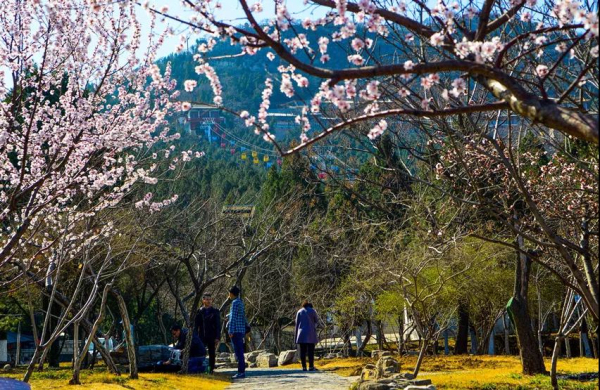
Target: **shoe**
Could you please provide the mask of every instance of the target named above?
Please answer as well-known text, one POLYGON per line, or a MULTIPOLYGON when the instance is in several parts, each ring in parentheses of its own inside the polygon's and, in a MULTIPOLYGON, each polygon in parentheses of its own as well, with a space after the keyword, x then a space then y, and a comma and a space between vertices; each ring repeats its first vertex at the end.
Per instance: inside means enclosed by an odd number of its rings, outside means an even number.
POLYGON ((310 367, 308 371, 314 372, 319 370, 318 369, 314 367, 310 367))
POLYGON ((304 367, 303 366, 302 371, 307 371, 307 369, 308 368, 304 367))
POLYGON ((245 377, 245 373, 239 373, 234 375, 233 374, 232 379, 244 379, 245 377))

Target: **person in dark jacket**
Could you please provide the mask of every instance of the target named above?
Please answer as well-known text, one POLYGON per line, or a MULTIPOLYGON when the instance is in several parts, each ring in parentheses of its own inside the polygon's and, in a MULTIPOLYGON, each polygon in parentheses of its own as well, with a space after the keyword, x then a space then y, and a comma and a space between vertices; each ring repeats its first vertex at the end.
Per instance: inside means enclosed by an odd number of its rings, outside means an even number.
MULTIPOLYGON (((186 345, 186 341, 188 334, 188 329, 182 329, 178 324, 171 326, 171 334, 178 342, 172 347, 177 353, 173 355, 171 359, 163 362, 159 362, 155 367, 155 371, 166 372, 176 372, 181 370, 183 353, 186 345)), ((195 332, 193 332, 191 341, 188 365, 188 373, 196 373, 201 372, 201 370, 206 352, 201 340, 195 332)))
POLYGON ((309 371, 318 371, 314 366, 314 354, 315 344, 318 342, 317 337, 317 327, 319 323, 319 319, 317 313, 313 308, 312 304, 307 300, 305 300, 302 305, 301 309, 297 313, 296 318, 295 341, 300 347, 300 354, 303 371, 307 371, 306 364, 306 360, 308 355, 309 371))
POLYGON ((216 350, 219 344, 220 340, 221 323, 220 318, 220 311, 212 306, 213 300, 211 294, 204 294, 202 298, 203 306, 196 314, 195 323, 197 332, 201 340, 208 349, 210 372, 213 372, 215 368, 216 356, 216 350))

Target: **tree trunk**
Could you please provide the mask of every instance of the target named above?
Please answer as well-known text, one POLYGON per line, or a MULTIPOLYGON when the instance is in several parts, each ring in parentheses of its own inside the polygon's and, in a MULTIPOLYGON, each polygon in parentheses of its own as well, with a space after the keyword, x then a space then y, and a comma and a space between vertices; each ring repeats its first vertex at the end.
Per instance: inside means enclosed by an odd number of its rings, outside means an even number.
POLYGON ((598 340, 597 336, 595 337, 594 338, 594 333, 590 333, 591 342, 592 346, 593 355, 594 359, 598 359, 598 349, 597 344, 598 340))
POLYGON ((456 341, 454 350, 454 354, 457 355, 468 354, 468 348, 469 326, 469 317, 468 308, 466 304, 461 301, 458 307, 458 328, 456 337, 456 341))
MULTIPOLYGON (((81 384, 79 376, 82 362, 87 356, 87 352, 92 341, 92 335, 96 334, 99 325, 103 319, 109 289, 111 288, 110 283, 104 287, 101 300, 101 303, 98 316, 89 333, 89 336, 84 344, 81 354, 74 352, 73 375, 69 383, 72 384, 81 384)), ((77 321, 74 325, 74 334, 79 332, 79 324, 77 321)), ((108 346, 108 340, 105 338, 106 346, 108 346)), ((73 349, 79 351, 78 344, 76 348, 73 349)))
POLYGON ((414 378, 416 378, 419 372, 420 368, 421 365, 427 350, 429 342, 429 340, 425 338, 423 338, 420 351, 419 354, 413 373, 414 378))
POLYGON ((26 383, 28 382, 32 374, 34 368, 37 361, 40 357, 43 351, 42 350, 38 345, 35 350, 33 357, 28 366, 25 374, 22 381, 26 383))
MULTIPOLYGON (((531 324, 531 320, 528 309, 528 295, 529 279, 531 267, 531 259, 526 255, 521 252, 517 252, 514 294, 507 306, 508 312, 515 327, 523 370, 523 374, 528 375, 544 374, 546 371, 544 364, 543 357, 541 353, 534 333, 531 324)), ((523 239, 519 236, 517 241, 519 248, 523 248, 523 239)))
POLYGON ((354 357, 357 355, 356 354, 352 346, 350 335, 350 331, 348 331, 344 333, 344 342, 345 348, 347 352, 345 355, 350 357, 354 357))
POLYGON ((362 357, 364 352, 365 347, 367 346, 370 339, 372 335, 372 321, 370 320, 366 320, 366 325, 367 327, 365 337, 360 346, 357 350, 357 356, 362 357))
POLYGON ((560 345, 563 339, 563 338, 559 336, 560 337, 556 337, 555 344, 553 350, 551 364, 551 384, 554 390, 559 390, 556 373, 557 375, 557 364, 558 358, 560 354, 560 345))
POLYGON ((506 313, 504 313, 502 317, 503 324, 504 330, 504 343, 505 355, 509 355, 511 354, 510 350, 509 333, 509 322, 506 321, 506 313))
POLYGON ((445 355, 449 355, 450 352, 449 347, 449 330, 447 329, 445 330, 444 331, 444 353, 445 355))
MULTIPOLYGON (((58 368, 60 361, 60 344, 56 340, 47 348, 48 350, 46 351, 48 364, 49 367, 58 368)), ((50 315, 49 328, 46 334, 52 334, 57 325, 58 321, 62 311, 60 305, 54 300, 50 308, 50 315)), ((43 365, 43 359, 42 362, 43 365)))
POLYGON ((384 333, 383 324, 381 320, 377 321, 377 335, 378 349, 383 351, 384 347, 384 343, 385 337, 384 333))
POLYGON ((135 340, 131 331, 131 325, 128 314, 127 308, 124 300, 121 294, 113 290, 113 294, 116 296, 121 316, 123 321, 123 325, 125 333, 127 345, 128 361, 129 359, 130 377, 132 379, 138 379, 136 352, 135 340))
MULTIPOLYGON (((191 347, 192 340, 194 332, 195 320, 198 310, 200 303, 201 296, 203 293, 203 291, 197 291, 194 297, 190 314, 191 315, 183 317, 188 318, 187 327, 188 331, 188 335, 186 339, 186 343, 183 354, 182 359, 182 373, 187 373, 189 364, 189 354, 191 347)), ((183 312, 183 306, 182 309, 183 312)))
POLYGON ((162 312, 160 308, 160 301, 161 300, 157 299, 157 322, 158 322, 161 333, 162 338, 165 345, 168 345, 169 343, 168 341, 166 328, 163 321, 163 316, 162 312))
POLYGON ((403 350, 404 330, 404 320, 402 315, 401 314, 398 318, 399 331, 398 344, 397 346, 399 355, 401 355, 403 350))
POLYGON ((567 335, 565 338, 565 348, 566 358, 572 358, 572 354, 570 342, 570 337, 567 335))
MULTIPOLYGON (((75 371, 75 365, 79 358, 79 324, 80 323, 76 322, 73 325, 73 368, 75 371)), ((79 381, 77 381, 76 384, 79 384, 79 381)))
POLYGON ((470 353, 474 355, 476 355, 478 352, 478 346, 477 333, 475 329, 471 326, 469 329, 470 335, 471 345, 471 349, 470 353))

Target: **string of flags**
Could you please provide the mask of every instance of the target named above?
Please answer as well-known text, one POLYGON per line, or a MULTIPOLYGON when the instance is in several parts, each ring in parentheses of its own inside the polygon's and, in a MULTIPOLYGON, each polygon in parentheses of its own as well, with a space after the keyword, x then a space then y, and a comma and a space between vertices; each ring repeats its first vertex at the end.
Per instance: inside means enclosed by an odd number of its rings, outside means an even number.
MULTIPOLYGON (((209 136, 209 140, 219 145, 220 148, 225 150, 229 148, 229 153, 233 156, 239 153, 240 160, 244 162, 251 160, 253 165, 258 165, 260 164, 269 170, 275 163, 279 166, 283 165, 283 160, 281 158, 276 152, 250 144, 250 143, 230 133, 230 138, 234 138, 228 140, 226 136, 228 132, 217 124, 218 133, 214 133, 209 136), (238 145, 238 141, 241 144, 245 144, 249 146, 238 145), (271 157, 275 158, 275 162, 271 161, 271 157)), ((322 171, 317 173, 317 177, 321 180, 326 180, 328 177, 327 173, 322 171)), ((311 168, 313 171, 317 171, 321 170, 311 163, 311 168)), ((329 166, 335 172, 339 172, 339 167, 335 166, 329 166)))

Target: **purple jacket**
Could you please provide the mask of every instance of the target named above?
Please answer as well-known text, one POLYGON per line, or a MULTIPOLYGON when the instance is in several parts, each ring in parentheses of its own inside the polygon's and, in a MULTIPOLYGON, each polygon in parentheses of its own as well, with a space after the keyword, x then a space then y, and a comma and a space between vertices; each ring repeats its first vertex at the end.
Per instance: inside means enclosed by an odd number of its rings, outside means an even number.
POLYGON ((295 340, 297 344, 304 343, 310 343, 315 344, 318 342, 316 328, 319 321, 318 315, 314 309, 310 307, 305 308, 301 308, 297 313, 296 318, 296 323, 295 340))

